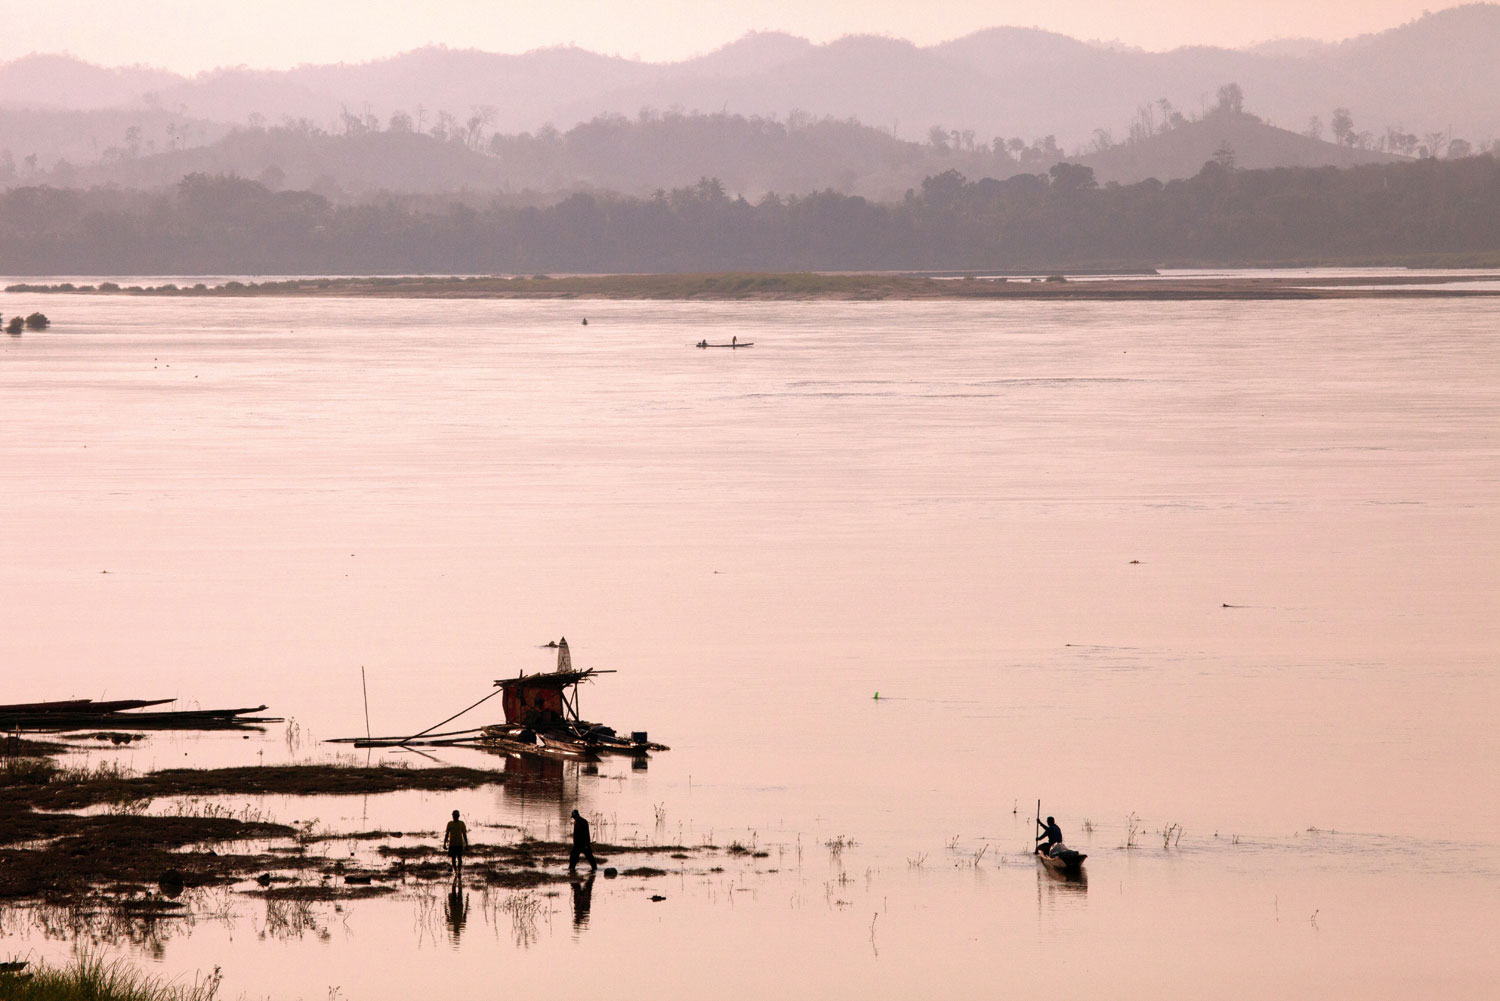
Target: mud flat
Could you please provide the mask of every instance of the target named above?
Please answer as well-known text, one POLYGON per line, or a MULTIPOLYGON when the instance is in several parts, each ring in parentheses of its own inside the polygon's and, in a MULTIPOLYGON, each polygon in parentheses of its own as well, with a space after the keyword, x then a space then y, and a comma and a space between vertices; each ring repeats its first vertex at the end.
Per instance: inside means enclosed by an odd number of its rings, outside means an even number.
POLYGON ((1500 289, 1472 287, 1475 282, 1494 282, 1495 275, 1456 272, 1439 277, 1395 274, 1323 277, 1105 277, 1064 275, 1005 277, 977 274, 955 278, 892 274, 740 273, 651 275, 313 278, 184 286, 169 283, 157 286, 27 284, 8 286, 10 292, 166 296, 427 298, 440 299, 572 299, 772 301, 821 300, 856 301, 997 299, 1119 301, 1138 300, 1303 300, 1369 298, 1500 297, 1500 289))
MULTIPOLYGON (((437 832, 376 831, 325 833, 281 823, 248 806, 237 813, 203 797, 234 795, 341 795, 389 793, 405 790, 446 791, 503 783, 504 772, 456 767, 413 768, 298 765, 210 769, 173 769, 136 775, 108 765, 91 769, 61 769, 46 757, 11 757, 0 767, 0 791, 9 807, 0 818, 0 900, 116 909, 153 908, 152 913, 172 913, 184 888, 242 884, 241 891, 270 899, 331 900, 380 896, 412 882, 447 881, 453 876, 437 832), (154 799, 190 797, 175 813, 150 814, 145 811, 154 799), (362 842, 375 862, 349 863, 348 844, 362 842)), ((464 879, 493 887, 523 888, 565 881, 569 843, 540 840, 514 829, 496 844, 477 831, 463 870, 464 879)), ((617 845, 595 842, 599 857, 616 860, 605 876, 652 876, 663 871, 619 859, 655 855, 684 859, 700 849, 674 845, 617 845)))

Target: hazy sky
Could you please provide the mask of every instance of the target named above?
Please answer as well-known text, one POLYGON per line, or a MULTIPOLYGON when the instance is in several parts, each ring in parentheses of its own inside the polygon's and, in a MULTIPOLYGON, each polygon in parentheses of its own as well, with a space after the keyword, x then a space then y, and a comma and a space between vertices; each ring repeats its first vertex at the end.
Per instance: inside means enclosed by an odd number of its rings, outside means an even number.
POLYGON ((433 43, 511 53, 570 42, 600 52, 664 61, 707 52, 752 30, 782 29, 821 42, 854 32, 887 34, 929 44, 997 25, 1040 27, 1087 39, 1115 40, 1153 50, 1198 43, 1238 46, 1278 37, 1301 36, 1336 39, 1392 27, 1420 15, 1433 0, 1169 0, 1057 0, 1045 5, 1017 0, 970 0, 962 3, 903 0, 537 0, 256 0, 250 3, 203 0, 0 0, 1 61, 30 52, 64 52, 109 65, 144 63, 186 72, 237 63, 277 69, 306 62, 359 62, 433 43))

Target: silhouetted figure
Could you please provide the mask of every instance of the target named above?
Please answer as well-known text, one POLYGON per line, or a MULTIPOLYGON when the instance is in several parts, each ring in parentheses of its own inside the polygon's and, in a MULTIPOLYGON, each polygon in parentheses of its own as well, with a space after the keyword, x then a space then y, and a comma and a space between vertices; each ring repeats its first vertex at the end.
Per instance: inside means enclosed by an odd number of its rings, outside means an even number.
POLYGON ((598 868, 592 849, 589 824, 575 808, 571 814, 573 821, 573 834, 569 865, 570 872, 576 870, 580 856, 588 858, 592 872, 598 868))
POLYGON ((1063 840, 1061 830, 1052 816, 1047 816, 1045 823, 1038 821, 1038 825, 1042 830, 1042 834, 1037 837, 1038 847, 1050 856, 1056 846, 1061 845, 1063 840), (1045 840, 1045 846, 1041 845, 1045 840))
POLYGON ((450 930, 450 934, 453 942, 457 944, 466 923, 468 902, 466 894, 462 892, 461 884, 456 877, 447 898, 446 914, 450 930))
POLYGON ((453 819, 447 825, 444 836, 443 847, 448 853, 453 870, 456 874, 461 870, 463 862, 463 856, 468 846, 468 838, 466 825, 459 819, 460 815, 458 810, 453 810, 452 815, 453 819))
POLYGON ((591 905, 591 896, 596 873, 591 872, 586 878, 573 880, 571 884, 573 908, 573 920, 575 927, 582 927, 588 923, 591 905))
POLYGON ((589 322, 586 317, 582 319, 582 325, 586 326, 590 323, 589 322))
POLYGON ((732 336, 731 347, 737 347, 737 335, 732 336))

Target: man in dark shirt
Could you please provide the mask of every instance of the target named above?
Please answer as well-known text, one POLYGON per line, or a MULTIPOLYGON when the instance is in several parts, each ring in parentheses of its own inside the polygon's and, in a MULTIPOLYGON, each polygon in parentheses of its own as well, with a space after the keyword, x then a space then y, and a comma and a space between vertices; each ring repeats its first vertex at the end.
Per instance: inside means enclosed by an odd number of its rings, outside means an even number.
POLYGON ((573 821, 573 837, 569 865, 570 872, 576 870, 580 856, 587 858, 591 866, 591 871, 597 870, 598 866, 592 850, 589 824, 575 808, 571 814, 573 821))
POLYGON ((1062 843, 1062 835, 1059 827, 1052 816, 1047 816, 1045 824, 1038 821, 1038 825, 1042 828, 1042 834, 1037 837, 1038 847, 1050 856, 1054 848, 1062 843), (1041 846, 1042 841, 1046 842, 1045 847, 1041 846))

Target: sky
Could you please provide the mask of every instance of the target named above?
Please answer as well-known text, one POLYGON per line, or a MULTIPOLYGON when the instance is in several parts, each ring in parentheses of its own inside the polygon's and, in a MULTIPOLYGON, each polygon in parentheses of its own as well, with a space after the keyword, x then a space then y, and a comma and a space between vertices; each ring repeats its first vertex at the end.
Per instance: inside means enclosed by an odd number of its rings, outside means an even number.
POLYGON ((0 62, 31 52, 68 53, 104 65, 150 65, 183 72, 238 65, 280 69, 304 63, 361 62, 432 44, 514 53, 570 43, 598 52, 665 62, 706 53, 754 30, 784 30, 822 43, 852 33, 886 34, 929 45, 993 26, 1039 27, 1084 39, 1114 41, 1155 51, 1196 43, 1237 47, 1284 36, 1335 40, 1389 28, 1420 16, 1431 0, 1160 0, 1059 0, 1047 5, 1009 0, 916 3, 909 0, 537 0, 257 0, 253 3, 189 0, 0 0, 0 25, 4 25, 0 62))

